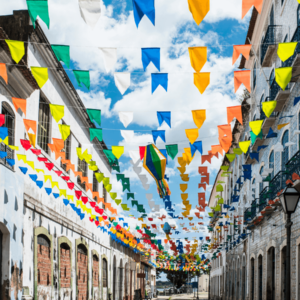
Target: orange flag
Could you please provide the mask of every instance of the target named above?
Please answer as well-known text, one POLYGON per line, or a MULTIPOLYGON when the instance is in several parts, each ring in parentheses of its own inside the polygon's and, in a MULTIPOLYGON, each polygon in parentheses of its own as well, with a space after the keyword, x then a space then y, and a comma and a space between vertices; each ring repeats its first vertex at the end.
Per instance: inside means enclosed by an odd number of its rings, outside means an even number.
POLYGON ((37 130, 36 121, 32 120, 23 119, 23 122, 29 138, 31 145, 33 145, 35 148, 36 142, 36 132, 37 130))
POLYGON ((211 148, 211 153, 214 154, 218 153, 222 155, 223 157, 223 150, 221 146, 222 145, 212 145, 211 148))
POLYGON ((8 80, 7 71, 6 64, 2 63, 0 63, 0 75, 4 80, 6 83, 7 84, 8 84, 8 80))
POLYGON ((244 70, 242 71, 234 71, 234 81, 235 93, 239 88, 242 83, 243 83, 245 87, 246 87, 250 94, 251 90, 250 77, 251 71, 249 70, 244 70))
POLYGON ((12 101, 14 106, 17 112, 19 108, 20 108, 20 109, 26 116, 26 99, 24 99, 16 98, 12 97, 12 101))
POLYGON ((234 45, 233 47, 232 64, 234 64, 238 58, 241 53, 245 58, 247 60, 249 59, 250 53, 250 52, 252 45, 234 45))
POLYGON ((219 141, 221 146, 226 153, 227 153, 231 145, 232 139, 231 126, 230 124, 228 125, 222 125, 218 126, 219 137, 219 141))
POLYGON ((242 3, 242 19, 244 18, 247 13, 251 8, 253 6, 255 7, 259 14, 260 13, 261 13, 263 2, 263 0, 243 0, 242 3))
POLYGON ((207 154, 209 155, 202 155, 201 157, 201 161, 202 159, 201 164, 202 164, 207 161, 207 162, 211 163, 212 154, 207 154))
POLYGON ((195 85, 198 89, 201 94, 203 94, 206 89, 210 83, 210 73, 208 72, 203 72, 201 73, 194 73, 194 83, 195 85))
POLYGON ((239 121, 241 125, 243 125, 242 110, 241 106, 235 106, 231 107, 227 107, 227 115, 228 123, 229 125, 234 118, 235 118, 239 121))

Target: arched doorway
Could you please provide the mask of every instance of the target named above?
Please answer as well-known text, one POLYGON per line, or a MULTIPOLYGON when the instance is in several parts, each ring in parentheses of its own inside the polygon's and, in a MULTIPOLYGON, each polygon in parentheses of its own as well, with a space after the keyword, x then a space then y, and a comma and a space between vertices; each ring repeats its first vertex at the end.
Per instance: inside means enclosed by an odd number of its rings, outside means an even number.
POLYGON ((128 298, 128 291, 129 279, 128 264, 127 262, 125 265, 125 279, 124 284, 125 300, 129 299, 128 298))
POLYGON ((107 272, 108 274, 107 265, 107 261, 104 257, 102 260, 102 280, 103 296, 103 300, 107 300, 107 294, 108 280, 108 276, 107 272))
POLYGON ((79 244, 77 250, 77 270, 78 274, 77 276, 78 300, 87 300, 88 298, 88 253, 87 249, 83 244, 79 244))
POLYGON ((117 273, 116 275, 117 270, 116 263, 116 258, 114 255, 113 264, 113 300, 117 300, 116 298, 117 294, 116 287, 117 283, 116 282, 117 273))
POLYGON ((258 258, 258 273, 259 271, 258 276, 258 300, 262 300, 262 296, 263 282, 263 258, 261 254, 258 258))
POLYGON ((123 276, 124 278, 123 269, 123 263, 122 259, 120 260, 119 275, 119 300, 123 300, 123 276))
POLYGON ((275 300, 275 249, 276 248, 272 247, 268 250, 267 255, 267 300, 275 300))

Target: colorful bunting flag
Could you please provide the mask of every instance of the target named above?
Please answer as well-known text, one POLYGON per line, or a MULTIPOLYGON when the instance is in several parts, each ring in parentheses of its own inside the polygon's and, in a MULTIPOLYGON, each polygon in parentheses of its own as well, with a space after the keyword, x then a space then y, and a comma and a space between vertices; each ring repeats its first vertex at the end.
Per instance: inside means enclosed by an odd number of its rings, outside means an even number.
POLYGON ((155 25, 155 9, 154 0, 133 0, 133 12, 136 25, 138 27, 140 22, 144 15, 146 15, 153 25, 155 25))
POLYGON ((159 120, 159 126, 161 126, 163 122, 167 122, 166 123, 171 129, 171 112, 157 112, 158 122, 159 120))
POLYGON ((152 84, 152 94, 156 90, 159 85, 162 86, 167 92, 168 86, 168 74, 166 73, 153 73, 151 74, 152 84))
POLYGON ((50 25, 50 21, 48 9, 48 1, 46 0, 38 0, 40 1, 32 0, 26 0, 27 3, 29 15, 33 24, 34 29, 35 27, 35 22, 38 16, 44 21, 48 28, 49 30, 50 25))
POLYGON ((236 93, 242 83, 243 84, 249 92, 250 94, 251 90, 251 85, 250 81, 251 71, 249 70, 245 70, 241 71, 234 71, 234 85, 235 91, 236 93))
POLYGON ((70 46, 62 45, 51 45, 51 47, 56 57, 60 62, 64 62, 69 69, 70 67, 70 46))
POLYGON ((174 159, 178 153, 178 145, 176 144, 172 144, 174 145, 166 145, 166 149, 168 154, 172 159, 173 161, 174 159))
POLYGON ((252 45, 248 45, 248 44, 246 45, 233 45, 232 65, 234 65, 234 64, 238 58, 241 53, 245 58, 247 60, 249 59, 250 55, 250 53, 252 45))
POLYGON ((131 74, 127 72, 115 72, 114 75, 115 82, 116 86, 122 95, 123 95, 130 86, 131 82, 131 74))
POLYGON ((160 71, 160 48, 142 48, 142 60, 144 71, 146 71, 147 66, 152 62, 156 68, 160 71))
POLYGON ((100 18, 101 14, 101 4, 100 0, 79 0, 78 2, 81 16, 87 25, 93 28, 95 27, 97 23, 100 18))
POLYGON ((122 155, 124 152, 124 146, 112 146, 112 152, 117 159, 119 159, 122 155))
POLYGON ((204 0, 199 2, 198 0, 188 0, 189 9, 192 14, 193 18, 198 26, 203 20, 209 11, 210 9, 210 0, 204 0))
POLYGON ((51 113, 54 119, 57 123, 64 117, 64 107, 63 105, 59 105, 49 104, 50 110, 51 113))
MULTIPOLYGON (((40 88, 41 89, 48 80, 48 68, 36 67, 31 67, 31 71, 37 83, 40 88)), ((37 1, 31 1, 34 2, 39 2, 37 1)))
POLYGON ((90 75, 89 71, 77 70, 73 70, 73 73, 76 79, 77 83, 79 87, 82 87, 81 83, 84 84, 87 89, 90 90, 90 75))
POLYGON ((292 76, 292 67, 284 67, 282 68, 275 68, 275 80, 279 86, 280 86, 282 90, 285 90, 287 86, 291 80, 292 76))
POLYGON ((0 75, 6 83, 7 84, 8 84, 8 80, 7 71, 6 64, 4 63, 0 63, 0 75))
POLYGON ((26 99, 24 99, 16 98, 12 97, 12 101, 15 108, 17 112, 20 107, 20 109, 24 114, 25 116, 26 114, 26 103, 27 105, 26 99))
POLYGON ((201 94, 203 94, 206 89, 210 83, 210 73, 194 73, 194 83, 195 85, 198 89, 201 94))
POLYGON ((95 137, 101 142, 103 142, 102 131, 102 129, 95 128, 91 128, 89 129, 90 133, 90 141, 93 141, 95 137))
POLYGON ((10 50, 11 55, 13 60, 18 64, 22 58, 25 54, 25 51, 24 42, 21 41, 5 40, 10 50))
POLYGON ((64 141, 69 137, 70 133, 70 126, 68 125, 62 124, 58 124, 60 133, 61 133, 62 138, 64 141))

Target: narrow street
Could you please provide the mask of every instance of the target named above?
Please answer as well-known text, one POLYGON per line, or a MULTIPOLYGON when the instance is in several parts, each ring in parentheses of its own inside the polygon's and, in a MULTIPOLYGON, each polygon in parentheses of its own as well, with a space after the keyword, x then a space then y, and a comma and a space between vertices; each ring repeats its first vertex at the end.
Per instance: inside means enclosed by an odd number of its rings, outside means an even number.
MULTIPOLYGON (((167 296, 160 295, 154 300, 162 300, 164 299, 169 300, 181 299, 182 300, 197 299, 197 292, 195 296, 194 293, 190 293, 192 294, 184 294, 166 295, 167 296)), ((206 292, 199 292, 198 297, 202 300, 207 300, 208 298, 208 293, 206 292)))

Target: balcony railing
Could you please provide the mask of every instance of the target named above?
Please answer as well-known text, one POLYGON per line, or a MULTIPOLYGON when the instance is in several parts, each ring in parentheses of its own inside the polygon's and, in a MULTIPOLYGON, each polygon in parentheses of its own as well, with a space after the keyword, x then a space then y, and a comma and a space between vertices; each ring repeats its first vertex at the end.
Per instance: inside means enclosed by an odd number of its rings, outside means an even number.
MULTIPOLYGON (((278 93, 278 92, 282 90, 275 80, 275 78, 272 83, 270 81, 270 89, 269 96, 270 94, 269 98, 272 100, 275 100, 278 93)), ((289 85, 288 85, 285 90, 289 90, 289 85)))
POLYGON ((274 45, 278 39, 281 31, 281 26, 271 25, 269 25, 264 39, 261 45, 261 64, 263 64, 268 48, 270 45, 274 45))
MULTIPOLYGON (((282 67, 285 67, 292 66, 292 65, 297 54, 300 53, 300 44, 298 43, 296 47, 294 55, 292 56, 284 62, 283 61, 282 67)), ((300 26, 298 26, 291 41, 292 42, 299 42, 300 40, 300 26)))

